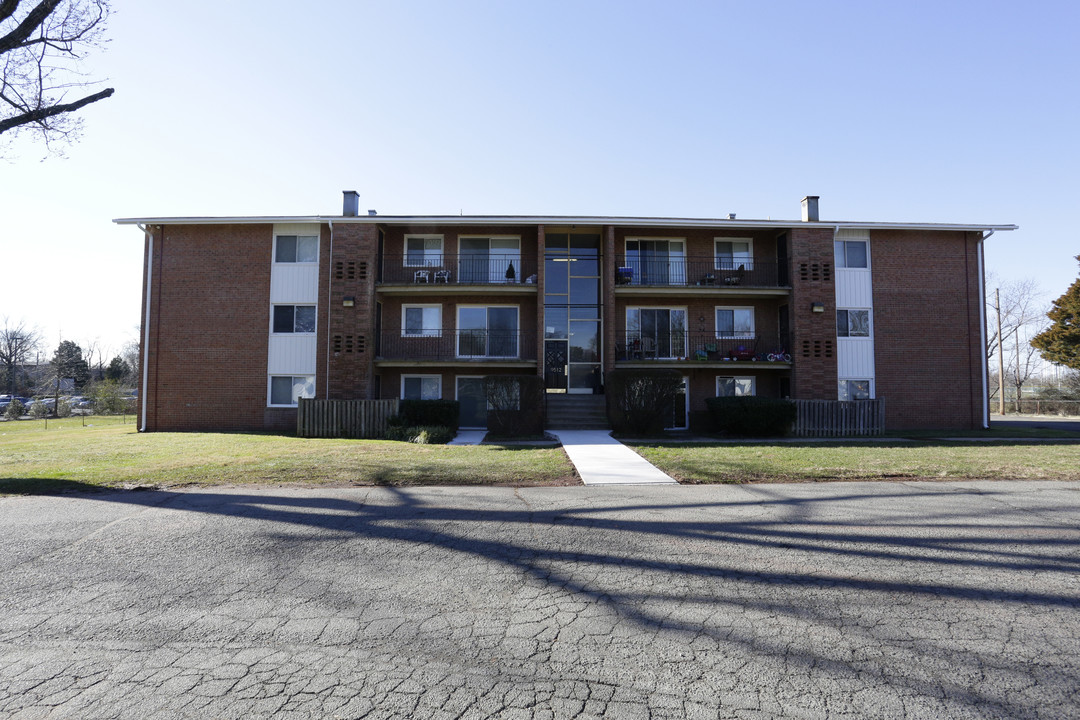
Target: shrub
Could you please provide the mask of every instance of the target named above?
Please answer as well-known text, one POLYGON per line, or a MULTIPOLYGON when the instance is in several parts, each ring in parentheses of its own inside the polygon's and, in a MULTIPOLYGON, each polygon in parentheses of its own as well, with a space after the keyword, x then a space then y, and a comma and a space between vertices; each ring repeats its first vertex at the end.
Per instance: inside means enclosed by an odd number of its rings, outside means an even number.
POLYGON ((106 380, 95 383, 90 392, 90 396, 92 400, 95 413, 105 415, 121 414, 126 411, 127 404, 124 393, 117 382, 110 380, 106 380))
POLYGON ((789 432, 796 419, 796 408, 794 403, 785 399, 748 396, 707 398, 705 402, 710 414, 715 430, 742 436, 765 437, 783 436, 789 432))
POLYGON ((489 408, 487 416, 489 432, 498 437, 522 437, 543 435, 543 390, 540 378, 535 375, 491 375, 484 378, 484 389, 489 408))
POLYGON ((37 420, 45 417, 48 415, 48 409, 45 403, 39 400, 37 400, 32 402, 29 409, 29 415, 37 420))
POLYGON ((26 411, 24 406, 21 401, 14 399, 8 404, 5 410, 5 417, 10 420, 15 420, 22 416, 26 411))
POLYGON ((387 428, 386 438, 390 440, 409 442, 420 444, 445 444, 454 438, 457 432, 446 426, 414 426, 392 425, 387 428))
POLYGON ((674 370, 614 370, 608 374, 605 388, 608 418, 615 433, 642 436, 663 432, 664 419, 670 415, 673 402, 682 382, 681 372, 674 370))
POLYGON ((442 426, 450 428, 456 433, 459 426, 460 402, 448 400, 412 400, 406 399, 399 402, 399 414, 403 419, 403 424, 409 426, 442 426))

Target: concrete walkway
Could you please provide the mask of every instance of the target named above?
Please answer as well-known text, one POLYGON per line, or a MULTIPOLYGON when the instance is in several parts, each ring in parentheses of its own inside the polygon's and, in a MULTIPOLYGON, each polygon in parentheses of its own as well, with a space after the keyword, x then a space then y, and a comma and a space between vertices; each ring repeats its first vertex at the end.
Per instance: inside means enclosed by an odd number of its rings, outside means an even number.
POLYGON ((454 439, 449 442, 448 445, 480 445, 486 435, 487 430, 459 430, 454 439))
POLYGON ((678 484, 675 480, 661 471, 632 450, 610 436, 610 430, 548 430, 549 434, 558 438, 585 485, 614 484, 634 485, 647 484, 678 484))

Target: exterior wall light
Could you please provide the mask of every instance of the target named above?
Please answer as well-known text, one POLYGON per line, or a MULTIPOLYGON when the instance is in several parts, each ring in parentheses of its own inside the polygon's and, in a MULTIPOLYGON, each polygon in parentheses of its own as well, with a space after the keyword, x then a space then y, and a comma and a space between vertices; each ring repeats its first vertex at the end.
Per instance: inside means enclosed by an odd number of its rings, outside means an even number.
POLYGON ((811 311, 814 313, 823 313, 825 309, 824 304, 819 302, 814 302, 811 306, 811 311))

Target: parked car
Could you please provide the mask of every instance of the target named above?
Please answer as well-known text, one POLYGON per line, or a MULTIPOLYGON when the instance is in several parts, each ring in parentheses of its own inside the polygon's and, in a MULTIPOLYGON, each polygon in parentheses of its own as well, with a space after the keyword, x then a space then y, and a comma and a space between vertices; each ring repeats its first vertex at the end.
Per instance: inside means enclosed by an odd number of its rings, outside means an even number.
POLYGON ((4 412, 13 400, 18 400, 27 410, 32 402, 30 398, 20 396, 2 395, 0 398, 0 412, 4 412))

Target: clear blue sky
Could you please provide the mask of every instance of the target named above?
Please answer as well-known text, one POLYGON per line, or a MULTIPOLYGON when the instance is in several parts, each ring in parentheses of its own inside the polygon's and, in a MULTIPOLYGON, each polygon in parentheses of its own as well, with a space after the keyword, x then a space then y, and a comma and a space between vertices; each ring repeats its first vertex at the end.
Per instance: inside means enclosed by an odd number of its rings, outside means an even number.
POLYGON ((0 164, 4 282, 0 284, 0 314, 39 325, 51 350, 59 339, 97 340, 112 351, 134 336, 140 308, 142 237, 137 228, 113 226, 111 218, 136 216, 340 213, 342 189, 358 189, 362 206, 383 213, 528 213, 766 218, 797 218, 803 195, 820 194, 822 220, 1017 223, 1020 231, 995 235, 987 245, 988 266, 1000 279, 1036 278, 1050 300, 1077 278, 1075 217, 1080 201, 1080 4, 1072 2, 571 2, 309 2, 300 13, 295 2, 140 2, 116 0, 109 48, 88 60, 85 70, 116 88, 116 96, 85 110, 85 137, 62 159, 45 159, 43 148, 20 141, 0 164))

